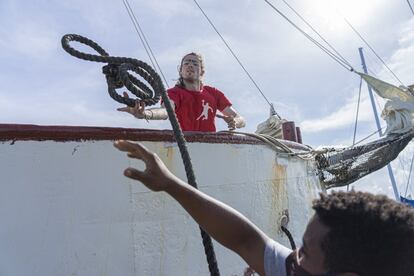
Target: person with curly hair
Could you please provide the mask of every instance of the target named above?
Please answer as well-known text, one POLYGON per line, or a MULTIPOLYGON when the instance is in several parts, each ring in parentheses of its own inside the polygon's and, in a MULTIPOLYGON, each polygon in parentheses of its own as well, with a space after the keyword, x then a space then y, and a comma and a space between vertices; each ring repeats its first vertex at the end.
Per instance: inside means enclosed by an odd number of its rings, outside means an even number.
MULTIPOLYGON (((184 56, 180 63, 179 70, 179 78, 175 86, 166 91, 170 99, 180 125, 183 131, 191 131, 216 132, 215 119, 216 116, 222 118, 227 124, 230 130, 245 127, 245 119, 239 115, 225 95, 218 89, 210 86, 204 85, 202 79, 205 72, 205 68, 203 59, 201 55, 193 52, 184 56), (216 114, 217 110, 223 114, 221 115, 216 114)), ((135 107, 125 107, 119 108, 116 110, 129 113, 140 119, 155 120, 164 120, 169 117, 162 103, 160 108, 155 108, 145 109, 145 103, 137 101, 135 107)), ((128 95, 125 91, 123 96, 128 97, 128 95)))
POLYGON ((333 192, 329 194, 322 194, 313 203, 314 215, 309 222, 304 233, 301 247, 297 250, 293 251, 283 246, 269 237, 239 212, 199 191, 178 178, 169 171, 157 155, 149 151, 143 145, 124 141, 116 141, 114 146, 120 150, 128 153, 129 157, 142 160, 147 168, 143 171, 128 167, 124 172, 125 176, 139 181, 153 191, 164 191, 178 201, 203 229, 224 246, 241 256, 252 269, 261 275, 287 276, 291 275, 306 276, 329 276, 405 276, 414 275, 414 210, 410 207, 394 201, 385 196, 353 191, 349 192, 333 192))

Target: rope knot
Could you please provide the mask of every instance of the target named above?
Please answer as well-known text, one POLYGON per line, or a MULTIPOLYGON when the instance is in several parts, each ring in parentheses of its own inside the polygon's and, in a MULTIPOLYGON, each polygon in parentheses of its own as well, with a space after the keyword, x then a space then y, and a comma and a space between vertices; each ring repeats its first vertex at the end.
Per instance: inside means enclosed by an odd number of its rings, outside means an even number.
POLYGON ((131 107, 135 106, 135 99, 124 97, 118 94, 115 89, 125 87, 141 101, 145 102, 146 105, 154 105, 159 101, 162 93, 166 91, 159 76, 155 70, 144 62, 133 58, 111 56, 100 46, 95 42, 85 37, 75 34, 67 34, 62 37, 61 41, 63 49, 71 55, 81 59, 98 62, 107 63, 107 65, 103 66, 102 71, 106 76, 108 87, 108 92, 111 97, 118 102, 127 105, 131 107), (100 55, 83 53, 70 46, 70 42, 75 41, 91 47, 100 55), (144 82, 128 72, 133 71, 145 81, 144 82))
POLYGON ((109 64, 102 67, 102 73, 109 79, 110 79, 116 89, 118 89, 124 87, 124 85, 119 75, 119 65, 113 64, 109 64))

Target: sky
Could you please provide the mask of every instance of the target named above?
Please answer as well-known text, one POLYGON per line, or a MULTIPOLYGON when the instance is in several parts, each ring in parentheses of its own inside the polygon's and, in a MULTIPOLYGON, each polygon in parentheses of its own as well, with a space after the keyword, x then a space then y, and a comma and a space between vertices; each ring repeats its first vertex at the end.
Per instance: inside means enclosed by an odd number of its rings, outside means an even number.
MULTIPOLYGON (((115 111, 120 105, 108 96, 105 78, 101 72, 102 64, 80 60, 69 55, 61 48, 60 39, 64 34, 73 33, 88 37, 103 47, 111 55, 137 58, 149 64, 149 59, 131 22, 122 0, 89 0, 45 1, 1 0, 0 8, 0 122, 16 124, 102 126, 165 129, 171 129, 168 121, 153 121, 137 120, 128 114, 115 111)), ((349 146, 353 139, 359 89, 359 77, 339 65, 296 30, 262 0, 197 0, 268 99, 283 118, 293 121, 301 128, 304 143, 313 147, 337 145, 349 146)), ((223 91, 232 102, 234 108, 247 120, 246 132, 254 132, 257 125, 269 117, 269 106, 232 56, 192 0, 130 0, 130 4, 171 87, 177 78, 177 67, 183 54, 194 51, 201 53, 205 59, 206 71, 204 82, 223 91)), ((366 61, 371 74, 396 85, 401 85, 347 24, 344 17, 350 22, 406 86, 414 81, 414 34, 414 16, 405 0, 293 0, 288 2, 303 17, 357 70, 362 71, 358 48, 363 46, 366 61)), ((357 141, 375 132, 376 127, 366 85, 362 86, 358 125, 357 141)), ((385 168, 357 182, 353 188, 394 196, 385 168)), ((405 195, 413 149, 412 143, 392 164, 400 193, 405 195)), ((269 1, 308 33, 314 35, 308 27, 280 0, 269 1)), ((92 54, 93 50, 73 42, 75 48, 92 54)), ((376 97, 377 109, 382 110, 384 102, 376 97)), ((226 129, 224 122, 218 122, 218 130, 226 129)), ((414 193, 414 188, 410 183, 408 193, 414 193)))

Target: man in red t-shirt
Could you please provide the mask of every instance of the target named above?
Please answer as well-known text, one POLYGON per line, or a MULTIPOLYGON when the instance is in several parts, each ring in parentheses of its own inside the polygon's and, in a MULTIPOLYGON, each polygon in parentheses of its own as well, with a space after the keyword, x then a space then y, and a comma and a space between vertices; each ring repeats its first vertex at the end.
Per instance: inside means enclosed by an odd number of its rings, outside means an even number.
MULTIPOLYGON (((179 79, 175 87, 167 90, 168 95, 175 110, 178 120, 183 131, 195 131, 212 132, 216 131, 215 122, 215 116, 219 117, 225 120, 230 130, 243 127, 245 126, 245 120, 236 112, 231 103, 222 92, 213 87, 203 85, 202 80, 205 71, 202 57, 199 54, 191 53, 184 56, 179 67, 179 79), (215 115, 218 109, 223 115, 215 115)), ((144 103, 137 102, 136 107, 124 107, 117 110, 127 112, 140 119, 159 120, 169 118, 162 102, 161 108, 145 109, 144 103)), ((125 92, 123 96, 128 96, 125 92)))

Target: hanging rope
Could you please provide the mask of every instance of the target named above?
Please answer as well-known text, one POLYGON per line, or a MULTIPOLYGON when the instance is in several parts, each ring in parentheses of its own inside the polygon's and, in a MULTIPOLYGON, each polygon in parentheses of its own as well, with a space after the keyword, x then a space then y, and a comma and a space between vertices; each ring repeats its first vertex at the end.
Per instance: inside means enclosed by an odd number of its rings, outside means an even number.
POLYGON ((257 89, 268 104, 269 104, 271 112, 272 115, 276 115, 280 120, 281 118, 277 112, 275 111, 274 107, 266 97, 261 89, 251 75, 247 70, 238 57, 234 52, 227 42, 218 30, 205 12, 196 0, 192 0, 197 6, 209 23, 221 39, 227 48, 236 60, 248 77, 252 82, 257 89))
POLYGON ((292 21, 283 13, 273 5, 273 4, 266 0, 264 0, 271 8, 281 16, 302 34, 319 48, 323 51, 335 61, 340 65, 346 69, 352 72, 354 71, 353 67, 348 64, 344 61, 342 60, 341 56, 339 56, 324 46, 304 31, 292 21))
POLYGON ((284 232, 288 239, 292 250, 296 250, 296 245, 292 235, 288 229, 287 226, 289 222, 289 219, 288 210, 284 210, 286 211, 283 211, 280 221, 281 228, 282 232, 284 232))
POLYGON ((296 245, 292 235, 288 229, 286 227, 282 226, 281 225, 281 230, 285 233, 288 239, 292 250, 296 250, 296 245))
MULTIPOLYGON (((173 130, 183 161, 188 181, 191 186, 197 188, 197 183, 185 139, 160 77, 148 64, 136 59, 121 57, 112 57, 101 47, 96 43, 89 39, 75 34, 66 34, 61 40, 63 49, 71 55, 81 59, 92 61, 109 63, 102 68, 107 80, 109 93, 114 100, 132 107, 135 106, 135 100, 123 97, 119 95, 115 92, 115 88, 120 88, 124 86, 147 105, 154 104, 158 102, 161 96, 168 114, 173 130), (98 52, 101 56, 89 54, 86 54, 76 50, 68 44, 72 41, 76 41, 89 46, 98 52), (147 86, 136 78, 128 73, 129 69, 135 72, 151 85, 152 89, 147 86)), ((211 238, 204 230, 200 228, 204 247, 211 275, 218 276, 219 272, 214 250, 211 238)))

